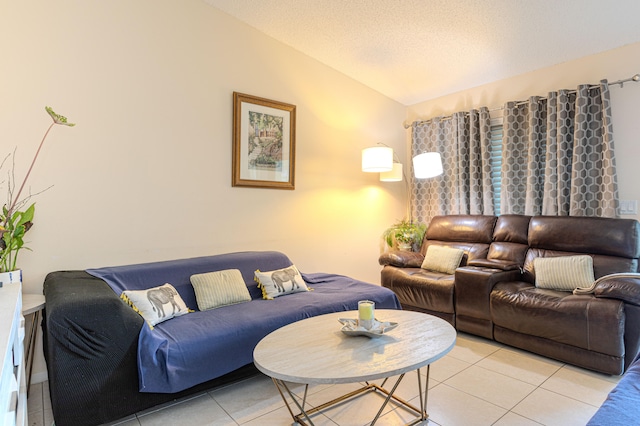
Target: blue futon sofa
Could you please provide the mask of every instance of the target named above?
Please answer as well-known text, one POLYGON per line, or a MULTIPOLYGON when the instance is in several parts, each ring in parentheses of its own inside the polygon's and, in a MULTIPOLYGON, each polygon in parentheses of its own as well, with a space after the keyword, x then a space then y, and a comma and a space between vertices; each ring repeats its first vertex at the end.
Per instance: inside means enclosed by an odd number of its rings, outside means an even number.
POLYGON ((266 300, 254 279, 255 270, 272 271, 292 266, 292 261, 280 252, 243 252, 188 259, 77 271, 62 271, 50 273, 44 283, 46 306, 43 324, 44 348, 53 413, 56 426, 86 426, 107 423, 162 403, 245 376, 256 371, 252 364, 253 349, 262 337, 286 324, 316 315, 357 309, 357 300, 372 299, 379 308, 400 309, 400 303, 391 290, 338 275, 325 273, 301 274, 310 291, 292 293, 266 300), (190 279, 192 275, 238 268, 249 292, 251 301, 200 311, 190 279), (119 297, 123 291, 155 288, 169 282, 193 312, 178 316, 150 327, 137 312, 119 297))

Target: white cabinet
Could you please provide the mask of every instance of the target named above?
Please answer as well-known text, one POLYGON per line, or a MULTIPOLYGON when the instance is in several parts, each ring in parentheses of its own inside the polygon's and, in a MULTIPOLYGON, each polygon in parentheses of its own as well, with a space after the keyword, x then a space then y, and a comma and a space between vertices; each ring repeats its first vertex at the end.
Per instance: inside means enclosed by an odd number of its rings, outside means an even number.
POLYGON ((21 284, 5 284, 0 290, 0 360, 2 361, 0 375, 0 424, 8 426, 19 425, 27 425, 27 408, 23 341, 25 332, 24 319, 21 312, 22 308, 21 284))

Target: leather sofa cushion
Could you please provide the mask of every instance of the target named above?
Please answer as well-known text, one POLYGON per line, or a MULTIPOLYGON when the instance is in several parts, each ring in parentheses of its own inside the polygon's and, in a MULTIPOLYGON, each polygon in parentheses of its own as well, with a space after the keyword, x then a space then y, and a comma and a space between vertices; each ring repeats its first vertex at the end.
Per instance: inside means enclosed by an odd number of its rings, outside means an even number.
POLYGON ((576 296, 571 293, 537 288, 526 282, 517 281, 499 283, 494 287, 490 298, 492 317, 495 325, 524 334, 538 337, 588 350, 622 358, 625 354, 624 341, 625 318, 623 301, 611 299, 597 299, 593 296, 576 296))
POLYGON ((420 268, 398 268, 391 266, 386 266, 382 271, 382 282, 395 293, 402 304, 418 307, 431 311, 454 314, 454 276, 456 275, 430 271, 420 268))
POLYGON ((531 218, 529 228, 528 239, 530 247, 565 252, 573 252, 629 258, 640 258, 640 247, 638 243, 640 231, 640 222, 630 219, 616 219, 592 217, 546 216, 536 216, 531 218))
POLYGON ((522 215, 510 215, 502 215, 498 217, 494 230, 493 239, 494 242, 505 242, 522 244, 527 245, 528 243, 528 230, 531 217, 522 215))
POLYGON ((496 216, 457 215, 450 215, 446 216, 435 216, 430 222, 426 234, 426 239, 430 240, 447 241, 474 243, 483 243, 488 244, 492 242, 493 236, 493 231, 496 220, 496 216))

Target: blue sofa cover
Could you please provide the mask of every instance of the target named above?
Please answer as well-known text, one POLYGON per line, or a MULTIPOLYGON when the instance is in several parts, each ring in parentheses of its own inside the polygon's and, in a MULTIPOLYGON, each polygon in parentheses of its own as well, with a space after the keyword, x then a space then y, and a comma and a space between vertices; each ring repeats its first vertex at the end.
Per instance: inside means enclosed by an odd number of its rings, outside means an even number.
POLYGON ((323 273, 301 274, 312 291, 289 294, 270 300, 263 300, 261 291, 254 280, 254 271, 258 269, 265 271, 283 268, 293 264, 287 256, 278 252, 243 252, 197 258, 86 270, 88 273, 105 281, 119 295, 125 290, 141 290, 169 283, 173 285, 189 308, 196 311, 158 324, 154 328, 142 327, 138 338, 138 358, 139 388, 140 392, 175 393, 231 372, 253 361, 253 349, 264 336, 285 325, 309 317, 338 311, 357 310, 357 301, 365 299, 373 300, 378 308, 401 309, 399 301, 393 292, 383 287, 358 281, 344 276, 323 273), (194 291, 190 281, 190 275, 225 269, 239 269, 252 297, 252 301, 198 312, 194 291))
POLYGON ((636 425, 640 424, 640 355, 638 355, 616 386, 609 394, 603 404, 587 424, 587 426, 623 426, 636 425))

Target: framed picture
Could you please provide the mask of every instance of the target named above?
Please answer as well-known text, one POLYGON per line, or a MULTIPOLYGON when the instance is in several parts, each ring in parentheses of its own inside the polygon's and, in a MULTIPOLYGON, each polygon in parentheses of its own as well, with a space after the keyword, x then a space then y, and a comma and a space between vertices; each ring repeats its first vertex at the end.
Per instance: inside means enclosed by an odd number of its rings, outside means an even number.
POLYGON ((233 151, 232 186, 239 186, 284 189, 294 190, 295 173, 295 138, 296 106, 262 98, 234 92, 233 97, 233 151))

